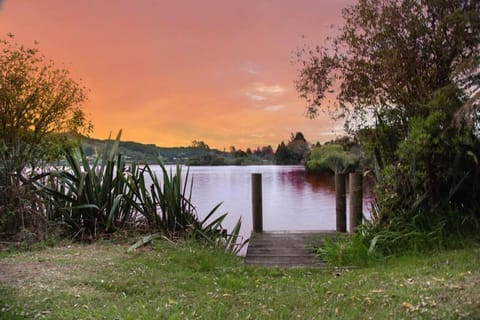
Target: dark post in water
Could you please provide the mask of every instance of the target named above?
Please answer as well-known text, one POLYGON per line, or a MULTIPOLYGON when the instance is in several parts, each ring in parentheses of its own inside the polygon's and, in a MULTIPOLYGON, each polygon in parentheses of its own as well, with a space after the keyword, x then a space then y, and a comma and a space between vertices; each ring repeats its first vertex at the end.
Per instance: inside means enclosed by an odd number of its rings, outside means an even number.
POLYGON ((336 201, 336 232, 346 232, 346 175, 343 173, 335 173, 335 179, 336 201))
POLYGON ((350 232, 356 232, 357 226, 361 224, 363 215, 362 211, 363 203, 363 193, 362 189, 363 179, 362 173, 350 173, 349 175, 350 185, 349 183, 350 195, 350 232))
POLYGON ((253 232, 259 233, 263 232, 263 226, 262 191, 262 175, 259 173, 253 173, 252 176, 252 216, 253 232))

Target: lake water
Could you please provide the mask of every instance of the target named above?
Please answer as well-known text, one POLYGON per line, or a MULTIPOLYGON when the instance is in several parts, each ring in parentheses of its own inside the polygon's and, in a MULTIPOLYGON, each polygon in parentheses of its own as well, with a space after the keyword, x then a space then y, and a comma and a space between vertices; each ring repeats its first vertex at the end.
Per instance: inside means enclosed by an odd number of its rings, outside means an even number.
MULTIPOLYGON (((263 225, 265 231, 280 230, 334 230, 336 226, 335 215, 335 199, 334 176, 326 174, 315 174, 307 173, 303 166, 272 166, 191 166, 189 175, 193 182, 192 201, 197 210, 200 217, 204 217, 217 203, 224 202, 217 211, 219 215, 227 211, 228 215, 223 226, 230 230, 241 216, 242 222, 241 235, 245 238, 249 237, 252 229, 251 178, 252 173, 262 173, 263 201, 263 225)), ((364 213, 369 211, 369 194, 368 189, 364 201, 364 213)), ((159 167, 151 166, 156 171, 160 171, 159 167)), ((348 194, 347 196, 347 209, 348 207, 348 194)))

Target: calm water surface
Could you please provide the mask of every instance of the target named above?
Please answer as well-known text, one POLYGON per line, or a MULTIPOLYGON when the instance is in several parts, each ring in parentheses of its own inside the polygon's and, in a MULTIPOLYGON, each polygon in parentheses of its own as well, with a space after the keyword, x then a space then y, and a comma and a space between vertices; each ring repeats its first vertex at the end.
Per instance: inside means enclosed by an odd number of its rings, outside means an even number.
MULTIPOLYGON (((218 214, 229 213, 224 225, 226 229, 231 229, 241 216, 242 222, 241 236, 248 238, 252 228, 251 207, 251 173, 262 173, 263 197, 263 220, 264 230, 334 230, 336 225, 335 218, 335 200, 334 177, 326 174, 308 174, 302 166, 195 166, 190 168, 190 177, 193 182, 192 201, 196 208, 200 217, 204 217, 218 202, 224 202, 218 210, 218 214)), ((368 212, 369 202, 368 195, 364 200, 364 212, 368 212)), ((159 171, 159 167, 151 166, 159 171)))

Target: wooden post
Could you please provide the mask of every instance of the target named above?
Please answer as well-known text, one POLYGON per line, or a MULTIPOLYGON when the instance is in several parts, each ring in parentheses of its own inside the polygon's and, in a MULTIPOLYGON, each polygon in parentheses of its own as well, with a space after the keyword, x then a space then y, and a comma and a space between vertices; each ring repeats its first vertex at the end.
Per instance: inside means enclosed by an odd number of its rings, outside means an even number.
POLYGON ((350 232, 355 232, 358 225, 362 224, 363 212, 363 192, 362 188, 363 184, 363 177, 362 173, 355 172, 357 173, 350 173, 349 176, 350 184, 349 182, 350 196, 350 232))
POLYGON ((335 179, 336 201, 336 232, 346 232, 346 175, 343 173, 335 173, 335 179))
POLYGON ((263 232, 263 219, 262 196, 262 175, 259 173, 253 173, 252 176, 252 216, 253 232, 259 233, 263 232))

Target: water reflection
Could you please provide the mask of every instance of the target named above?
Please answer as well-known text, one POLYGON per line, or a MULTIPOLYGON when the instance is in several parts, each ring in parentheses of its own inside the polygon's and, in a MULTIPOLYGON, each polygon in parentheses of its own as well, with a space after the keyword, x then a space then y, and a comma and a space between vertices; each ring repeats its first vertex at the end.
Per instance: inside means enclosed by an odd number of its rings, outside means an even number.
MULTIPOLYGON (((262 173, 264 225, 264 230, 335 230, 335 196, 334 179, 332 175, 316 173, 307 173, 302 166, 219 166, 217 167, 190 167, 190 175, 193 180, 193 193, 192 200, 198 211, 200 217, 204 217, 217 203, 223 202, 218 214, 229 212, 225 227, 230 229, 241 216, 242 219, 242 235, 248 239, 252 228, 251 215, 251 173, 262 173)), ((368 207, 369 196, 367 192, 364 208, 368 207)))

